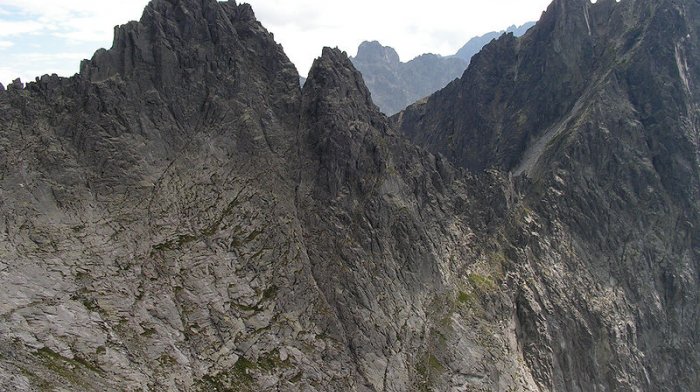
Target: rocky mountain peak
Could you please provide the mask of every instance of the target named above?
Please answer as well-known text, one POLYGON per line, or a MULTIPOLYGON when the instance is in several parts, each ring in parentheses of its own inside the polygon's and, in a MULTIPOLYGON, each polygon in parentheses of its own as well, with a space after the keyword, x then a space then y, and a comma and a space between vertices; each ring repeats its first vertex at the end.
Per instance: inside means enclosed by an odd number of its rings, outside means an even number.
MULTIPOLYGON (((640 313, 648 321, 659 308, 669 324, 667 335, 694 336, 698 317, 696 309, 686 318, 687 304, 698 308, 698 230, 694 223, 675 229, 678 221, 697 222, 700 212, 700 125, 700 91, 692 81, 700 78, 698 43, 700 2, 684 0, 598 0, 555 0, 532 29, 520 39, 506 35, 490 43, 474 57, 463 78, 394 117, 405 134, 435 153, 441 153, 454 163, 476 172, 495 168, 510 173, 526 208, 542 213, 542 222, 556 231, 563 227, 579 246, 590 249, 561 264, 572 272, 583 265, 613 290, 620 290, 627 301, 635 298, 630 315, 639 346, 646 354, 626 361, 625 380, 608 378, 610 389, 635 389, 629 385, 649 385, 639 389, 684 390, 699 383, 694 370, 699 362, 695 343, 665 346, 657 345, 656 327, 638 322, 640 313), (651 298, 661 298, 662 306, 648 305, 651 298), (610 265, 605 258, 616 253, 620 256, 610 265), (680 241, 676 229, 689 239, 680 241), (653 245, 646 240, 659 238, 653 245)), ((574 350, 562 349, 566 360, 543 360, 544 356, 526 354, 526 361, 549 362, 552 377, 539 377, 542 390, 566 390, 571 382, 571 363, 588 374, 581 385, 593 385, 610 374, 598 367, 593 356, 570 357, 574 350)), ((573 282, 581 276, 578 272, 567 278, 566 289, 577 287, 590 304, 607 295, 573 282)), ((528 305, 517 305, 521 327, 527 325, 528 305)), ((564 335, 547 341, 558 347, 573 347, 564 335)), ((585 319, 605 317, 603 308, 585 319)), ((544 261, 542 272, 554 265, 544 261)), ((534 324, 524 330, 536 331, 534 324)))
POLYGON ((299 93, 299 76, 294 66, 270 34, 256 19, 250 5, 237 5, 235 1, 219 2, 215 0, 153 0, 146 7, 140 20, 116 27, 112 48, 98 50, 92 58, 81 63, 80 79, 96 83, 121 84, 131 95, 154 102, 167 102, 182 129, 191 129, 207 115, 201 108, 210 107, 210 114, 222 102, 248 91, 257 91, 256 85, 263 83, 268 87, 279 89, 278 93, 270 93, 259 99, 284 100, 291 106, 296 98, 287 99, 290 92, 299 93))
POLYGON ((585 43, 589 44, 595 34, 595 26, 590 14, 590 8, 594 5, 588 0, 557 0, 552 2, 544 13, 538 25, 539 33, 548 35, 555 45, 554 49, 558 52, 565 50, 578 49, 585 43))
POLYGON ((25 85, 24 84, 21 80, 20 78, 15 78, 8 86, 7 88, 10 89, 20 90, 24 89, 25 85))
MULTIPOLYGON (((183 86, 215 81, 212 85, 232 83, 242 62, 254 55, 284 59, 288 63, 282 49, 256 19, 251 7, 247 4, 237 5, 235 1, 219 2, 215 0, 153 0, 146 7, 140 20, 116 27, 112 48, 108 50, 98 50, 91 60, 82 61, 80 74, 92 81, 101 81, 117 76, 125 80, 135 80, 147 89, 151 87, 183 86)), ((278 62, 270 59, 271 64, 278 62)))
POLYGON ((307 80, 303 87, 302 102, 302 120, 308 132, 307 137, 315 152, 320 157, 322 164, 319 170, 321 186, 332 197, 338 194, 349 177, 355 179, 350 187, 350 192, 362 194, 364 177, 356 172, 376 173, 383 169, 383 158, 377 147, 378 143, 377 139, 388 131, 387 119, 379 111, 372 101, 371 94, 365 85, 361 75, 355 68, 344 51, 325 47, 321 56, 314 61, 307 80), (364 162, 360 168, 357 162, 364 162))
POLYGON ((384 62, 392 65, 400 63, 400 58, 397 52, 392 47, 384 46, 377 41, 365 41, 360 44, 355 60, 361 62, 384 62))
POLYGON ((310 100, 332 97, 338 99, 337 103, 341 106, 363 110, 375 107, 372 101, 370 92, 365 85, 362 76, 355 68, 345 53, 336 48, 324 47, 321 56, 315 60, 310 71, 303 90, 305 99, 310 100))
MULTIPOLYGON (((583 92, 591 84, 591 75, 610 66, 611 62, 622 57, 617 50, 628 51, 631 47, 618 47, 627 40, 629 46, 640 39, 641 26, 649 21, 641 2, 612 0, 593 3, 587 0, 557 0, 550 5, 536 26, 520 39, 507 35, 493 41, 473 57, 469 67, 460 81, 431 97, 435 104, 444 108, 452 106, 457 114, 454 118, 441 115, 443 133, 414 132, 410 127, 404 127, 407 133, 443 146, 442 153, 453 157, 463 166, 479 171, 491 166, 512 169, 516 166, 528 140, 546 130, 565 113, 573 108, 583 92), (521 107, 521 113, 514 113, 505 107, 521 107), (451 102, 456 97, 464 102, 451 102), (502 90, 505 94, 493 94, 502 90), (466 154, 462 148, 471 150, 466 154)), ((411 109, 400 118, 407 119, 411 109)), ((420 110, 423 105, 417 104, 414 109, 420 110)))

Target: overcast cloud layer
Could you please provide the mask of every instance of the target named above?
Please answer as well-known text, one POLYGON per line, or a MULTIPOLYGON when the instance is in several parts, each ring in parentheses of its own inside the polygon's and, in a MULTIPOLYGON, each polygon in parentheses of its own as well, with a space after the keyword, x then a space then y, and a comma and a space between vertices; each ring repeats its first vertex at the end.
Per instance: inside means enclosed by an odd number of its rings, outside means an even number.
MULTIPOLYGON (((538 19, 550 0, 436 0, 429 1, 367 0, 341 1, 301 0, 250 0, 258 18, 284 47, 287 54, 296 65, 302 75, 306 74, 314 58, 320 55, 322 46, 336 46, 354 56, 360 41, 377 40, 396 49, 404 61, 426 52, 448 55, 453 54, 470 38, 490 31, 503 30, 508 26, 538 19)), ((37 76, 49 73, 70 76, 78 71, 80 60, 90 58, 96 49, 111 46, 114 25, 139 19, 147 0, 0 0, 0 81, 4 84, 19 76, 25 81, 33 80, 37 76)))

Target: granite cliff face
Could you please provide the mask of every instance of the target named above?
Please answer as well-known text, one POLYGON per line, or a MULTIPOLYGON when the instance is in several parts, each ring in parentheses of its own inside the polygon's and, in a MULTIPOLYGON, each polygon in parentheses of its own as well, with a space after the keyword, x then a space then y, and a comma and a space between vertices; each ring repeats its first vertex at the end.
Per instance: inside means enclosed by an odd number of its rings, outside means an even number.
POLYGON ((377 391, 510 390, 691 390, 699 384, 698 315, 698 208, 697 3, 686 1, 555 1, 541 21, 521 42, 507 36, 486 47, 461 80, 398 117, 400 128, 430 149, 445 152, 440 133, 449 129, 466 142, 453 154, 433 155, 408 141, 374 104, 361 76, 343 52, 325 48, 301 90, 296 70, 247 5, 209 0, 152 0, 140 21, 117 27, 113 46, 83 63, 80 74, 70 79, 48 76, 0 95, 0 390, 377 391), (532 87, 537 75, 520 67, 559 71, 540 87, 532 87), (466 103, 479 102, 482 116, 504 121, 481 124, 466 103), (528 115, 519 127, 508 126, 512 109, 528 115), (559 105, 547 113, 549 94, 535 100, 534 90, 553 95, 559 105), (446 128, 439 117, 452 118, 464 128, 446 128), (477 140, 485 157, 470 155, 477 140))
MULTIPOLYGON (((465 246, 502 213, 504 200, 494 179, 465 176, 397 136, 374 106, 360 76, 343 53, 328 49, 317 61, 302 94, 295 69, 255 18, 250 7, 231 2, 155 0, 147 7, 141 20, 117 28, 113 47, 83 63, 80 75, 69 79, 46 76, 24 88, 2 93, 2 188, 1 286, 3 300, 0 347, 0 385, 7 390, 61 389, 66 390, 406 390, 450 383, 453 371, 436 362, 450 359, 430 332, 437 320, 450 315, 433 304, 455 303, 454 282, 467 282, 461 273, 478 249, 465 246)), ((523 371, 513 360, 476 357, 468 367, 522 378, 523 371)), ((483 322, 465 312, 465 319, 483 322)))
POLYGON ((556 390, 691 390, 697 387, 698 345, 699 192, 700 186, 698 102, 698 36, 700 4, 694 1, 576 1, 555 0, 537 25, 520 39, 505 35, 477 55, 462 79, 395 117, 398 127, 414 141, 472 171, 494 168, 509 173, 513 186, 513 201, 534 230, 511 238, 515 253, 511 272, 524 280, 515 303, 525 361, 541 369, 534 377, 542 388, 556 390))
POLYGON ((389 115, 393 115, 414 102, 429 95, 442 88, 455 79, 462 75, 469 62, 457 57, 444 57, 433 54, 424 54, 405 63, 401 62, 395 50, 376 41, 362 43, 359 47, 356 57, 351 58, 352 63, 361 73, 372 95, 374 101, 383 112, 389 115))

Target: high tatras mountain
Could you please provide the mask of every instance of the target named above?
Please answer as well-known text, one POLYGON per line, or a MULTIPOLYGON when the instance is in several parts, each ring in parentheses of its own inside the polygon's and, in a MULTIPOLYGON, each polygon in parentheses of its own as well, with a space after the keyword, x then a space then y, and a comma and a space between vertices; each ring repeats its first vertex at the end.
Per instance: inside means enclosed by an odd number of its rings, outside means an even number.
POLYGON ((700 279, 700 187, 698 30, 700 3, 689 0, 556 0, 525 37, 502 36, 477 55, 462 78, 390 120, 377 109, 361 76, 345 53, 325 47, 301 89, 297 71, 247 5, 211 0, 152 0, 140 20, 116 28, 113 48, 98 51, 73 78, 48 77, 0 92, 0 362, 0 390, 253 391, 693 391, 700 384, 699 307, 700 279))
POLYGON ((399 56, 393 48, 382 45, 376 41, 362 43, 359 47, 356 57, 351 58, 352 63, 361 73, 372 95, 374 101, 383 112, 389 115, 395 114, 414 102, 427 96, 444 87, 450 82, 462 75, 469 61, 458 57, 445 57, 433 54, 424 54, 405 63, 400 61, 399 56))
POLYGON ((505 33, 511 33, 518 37, 524 34, 535 22, 531 22, 518 27, 512 26, 504 31, 488 33, 471 39, 453 56, 442 56, 429 53, 421 55, 407 62, 401 62, 399 56, 393 48, 381 45, 378 41, 365 41, 359 47, 356 57, 351 58, 352 63, 361 73, 366 84, 372 95, 374 101, 383 112, 389 115, 394 115, 416 101, 420 100, 439 90, 463 74, 473 55, 477 53, 487 44, 505 33))

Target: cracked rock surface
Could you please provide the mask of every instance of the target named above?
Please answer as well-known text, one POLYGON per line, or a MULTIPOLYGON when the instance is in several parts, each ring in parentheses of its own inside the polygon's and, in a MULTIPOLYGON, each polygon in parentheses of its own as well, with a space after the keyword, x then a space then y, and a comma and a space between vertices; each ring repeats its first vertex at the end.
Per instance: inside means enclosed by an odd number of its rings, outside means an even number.
POLYGON ((247 5, 209 0, 152 0, 140 20, 116 28, 112 49, 97 51, 74 78, 45 76, 23 87, 0 91, 0 330, 0 389, 24 391, 215 391, 484 391, 693 390, 699 384, 698 323, 699 197, 697 1, 555 1, 539 23, 520 40, 505 36, 477 55, 463 79, 390 121, 377 110, 361 77, 344 52, 325 47, 301 90, 297 71, 247 5), (515 113, 528 117, 519 128, 515 117, 470 128, 472 111, 456 112, 464 102, 477 102, 491 120, 515 113), (534 69, 547 66, 566 83, 537 81, 534 69), (533 99, 535 93, 558 97, 556 109, 533 99), (446 129, 470 143, 444 146, 446 129), (451 129, 439 118, 454 119, 451 129))

